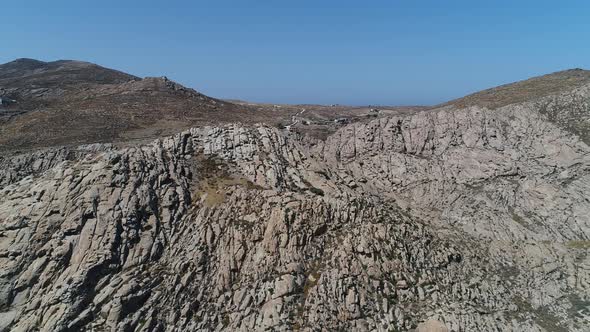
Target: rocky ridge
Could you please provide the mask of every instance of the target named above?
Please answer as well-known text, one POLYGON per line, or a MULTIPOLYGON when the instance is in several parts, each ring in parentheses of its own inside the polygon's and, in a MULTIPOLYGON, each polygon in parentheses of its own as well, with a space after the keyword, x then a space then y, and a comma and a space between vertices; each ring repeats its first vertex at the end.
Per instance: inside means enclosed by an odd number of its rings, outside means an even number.
POLYGON ((0 329, 18 331, 58 331, 101 330, 113 331, 252 330, 502 331, 586 331, 590 326, 590 199, 590 148, 573 118, 588 119, 589 86, 583 86, 570 91, 496 109, 474 106, 463 108, 450 107, 347 125, 323 141, 265 125, 247 127, 237 124, 198 127, 143 145, 123 148, 102 144, 29 152, 0 158, 0 329))

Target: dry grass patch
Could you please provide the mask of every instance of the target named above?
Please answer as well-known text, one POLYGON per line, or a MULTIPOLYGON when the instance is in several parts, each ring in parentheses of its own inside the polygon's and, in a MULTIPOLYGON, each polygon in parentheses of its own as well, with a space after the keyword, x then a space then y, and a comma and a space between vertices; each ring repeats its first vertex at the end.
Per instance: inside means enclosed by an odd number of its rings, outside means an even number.
POLYGON ((253 183, 249 180, 243 177, 219 177, 217 178, 212 178, 204 180, 200 183, 197 191, 195 192, 194 197, 202 201, 205 206, 210 207, 216 206, 222 204, 225 200, 226 196, 231 193, 232 187, 242 187, 251 190, 259 190, 263 188, 253 183))
POLYGON ((590 241, 586 240, 571 240, 573 241, 568 241, 565 246, 571 249, 590 249, 590 241))

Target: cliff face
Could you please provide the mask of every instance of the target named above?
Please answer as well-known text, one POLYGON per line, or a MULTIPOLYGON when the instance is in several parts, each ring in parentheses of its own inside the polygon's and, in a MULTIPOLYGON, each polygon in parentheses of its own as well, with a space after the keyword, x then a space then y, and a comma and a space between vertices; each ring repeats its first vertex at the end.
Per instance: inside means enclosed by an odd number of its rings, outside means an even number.
POLYGON ((590 260, 587 253, 590 246, 590 148, 564 112, 551 116, 546 105, 572 100, 566 111, 576 110, 586 122, 589 90, 587 86, 560 95, 492 110, 475 106, 461 109, 450 107, 348 125, 322 141, 264 125, 249 127, 234 125, 195 128, 144 146, 117 148, 105 144, 45 150, 0 159, 0 330, 28 331, 105 330, 114 331, 243 330, 518 331, 586 331, 590 326, 590 260))

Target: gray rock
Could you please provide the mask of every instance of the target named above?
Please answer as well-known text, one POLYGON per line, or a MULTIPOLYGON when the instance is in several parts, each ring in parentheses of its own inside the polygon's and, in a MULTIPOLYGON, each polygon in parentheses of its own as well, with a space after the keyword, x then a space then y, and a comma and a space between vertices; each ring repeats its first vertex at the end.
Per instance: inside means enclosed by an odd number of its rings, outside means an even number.
MULTIPOLYGON (((590 260, 588 254, 590 234, 590 146, 564 122, 551 121, 536 101, 490 110, 484 108, 442 109, 349 124, 323 142, 263 125, 252 128, 236 125, 196 128, 145 145, 117 148, 107 145, 45 150, 0 158, 0 328, 18 331, 119 330, 152 331, 199 330, 250 330, 549 331, 585 331, 589 329, 590 260)), ((574 91, 576 101, 589 98, 588 87, 574 91)))

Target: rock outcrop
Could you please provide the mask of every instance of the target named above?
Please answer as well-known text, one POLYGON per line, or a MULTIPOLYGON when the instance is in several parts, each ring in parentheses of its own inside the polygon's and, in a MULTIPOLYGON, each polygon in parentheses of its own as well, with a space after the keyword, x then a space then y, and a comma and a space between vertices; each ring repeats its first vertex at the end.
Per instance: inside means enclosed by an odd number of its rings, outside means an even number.
MULTIPOLYGON (((570 130, 569 121, 556 121, 534 101, 492 110, 475 106, 459 109, 450 107, 348 125, 322 141, 264 125, 249 127, 231 125, 194 128, 150 144, 120 148, 104 145, 44 150, 0 159, 0 330, 25 331, 132 331, 251 330, 468 331, 588 331, 590 312, 590 148, 580 134, 570 130)), ((585 106, 590 95, 586 87, 551 98, 573 98, 585 106)))

